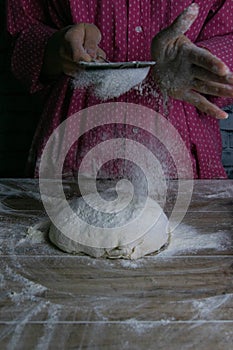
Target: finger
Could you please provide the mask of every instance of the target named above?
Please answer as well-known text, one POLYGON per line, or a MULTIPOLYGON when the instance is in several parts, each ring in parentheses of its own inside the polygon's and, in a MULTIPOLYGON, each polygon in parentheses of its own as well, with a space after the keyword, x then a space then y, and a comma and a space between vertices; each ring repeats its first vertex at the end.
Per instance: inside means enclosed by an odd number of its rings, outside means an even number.
POLYGON ((73 27, 68 31, 67 32, 65 36, 66 43, 65 44, 66 50, 65 50, 68 55, 70 55, 70 59, 74 62, 82 61, 86 61, 88 62, 92 60, 91 56, 87 53, 83 45, 85 38, 85 24, 83 23, 79 23, 81 24, 76 25, 73 27))
POLYGON ((191 62, 196 65, 206 69, 220 76, 224 76, 229 74, 231 72, 230 71, 226 64, 220 59, 212 54, 207 50, 196 46, 197 45, 191 44, 190 47, 188 55, 191 62))
POLYGON ((187 32, 188 30, 196 19, 198 15, 199 11, 199 7, 198 4, 194 3, 188 7, 179 15, 168 29, 169 32, 172 38, 173 37, 179 36, 187 32))
POLYGON ((228 118, 228 114, 209 101, 203 96, 193 91, 187 91, 184 96, 183 99, 185 101, 193 105, 198 109, 203 112, 218 119, 224 119, 228 118))
POLYGON ((100 43, 101 39, 101 34, 99 30, 96 26, 88 24, 84 24, 85 30, 85 34, 83 46, 86 51, 92 58, 96 58, 96 56, 98 48, 98 44, 100 43))
POLYGON ((206 94, 221 97, 233 97, 233 86, 228 85, 210 81, 205 81, 205 82, 201 80, 195 79, 192 84, 192 88, 197 91, 206 94))
POLYGON ((97 51, 96 55, 96 59, 103 62, 106 62, 106 55, 105 51, 100 48, 98 48, 97 51))
POLYGON ((203 81, 209 81, 222 83, 229 84, 233 84, 233 75, 232 73, 228 73, 230 74, 224 76, 220 76, 209 71, 203 68, 197 66, 193 66, 192 69, 192 73, 193 77, 203 81))

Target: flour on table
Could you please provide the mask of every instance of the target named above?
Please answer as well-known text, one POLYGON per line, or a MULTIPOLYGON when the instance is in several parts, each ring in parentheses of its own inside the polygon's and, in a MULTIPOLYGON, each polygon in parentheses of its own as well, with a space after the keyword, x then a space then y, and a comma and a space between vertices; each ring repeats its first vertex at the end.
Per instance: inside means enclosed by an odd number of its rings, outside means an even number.
POLYGON ((45 220, 33 226, 31 226, 28 228, 27 235, 27 239, 31 241, 31 243, 42 243, 46 241, 46 234, 48 231, 50 224, 49 220, 45 220))
POLYGON ((143 198, 139 197, 134 198, 128 203, 128 196, 121 193, 119 206, 120 210, 116 211, 113 192, 108 192, 109 200, 103 200, 101 203, 101 210, 94 209, 98 203, 98 198, 95 193, 87 194, 86 196, 73 199, 70 203, 73 215, 69 216, 70 212, 65 208, 58 214, 56 223, 59 229, 52 223, 49 232, 49 237, 52 242, 62 250, 66 252, 75 254, 80 253, 84 253, 94 257, 137 259, 149 254, 159 251, 168 241, 168 220, 161 207, 153 200, 148 197, 148 204, 145 215, 147 222, 153 222, 152 226, 144 233, 145 222, 138 220, 137 228, 141 233, 141 237, 134 236, 134 231, 129 233, 130 229, 128 223, 137 219, 141 212, 144 205, 143 198), (111 229, 120 228, 120 235, 111 235, 111 229), (66 225, 68 224, 70 235, 64 234, 66 225), (135 237, 126 244, 127 237, 135 237), (90 225, 94 226, 93 233, 90 229, 90 225), (106 242, 110 242, 110 246, 106 247, 106 242), (93 203, 93 208, 87 204, 88 203, 93 203), (83 244, 86 241, 92 244, 83 244), (98 231, 98 236, 94 235, 98 231), (96 237, 98 237, 98 242, 96 242, 96 237))

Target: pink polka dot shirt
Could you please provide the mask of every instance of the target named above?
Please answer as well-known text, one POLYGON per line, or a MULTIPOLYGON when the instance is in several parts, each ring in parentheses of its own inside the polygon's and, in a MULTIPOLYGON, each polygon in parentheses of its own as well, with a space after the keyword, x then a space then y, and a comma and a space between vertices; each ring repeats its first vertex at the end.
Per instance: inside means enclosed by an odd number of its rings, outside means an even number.
MULTIPOLYGON (((100 46, 106 53, 109 61, 150 60, 150 46, 152 38, 162 29, 168 26, 192 1, 186 0, 176 0, 172 1, 160 0, 130 0, 126 1, 118 0, 50 0, 46 1, 36 0, 8 0, 8 30, 15 39, 14 49, 12 59, 12 68, 15 75, 26 84, 32 93, 44 90, 46 96, 44 109, 32 145, 29 161, 33 167, 35 176, 38 176, 38 168, 42 153, 48 139, 55 128, 63 121, 70 116, 86 107, 101 103, 91 92, 89 88, 73 89, 68 76, 63 75, 56 81, 47 85, 40 80, 44 51, 48 40, 54 32, 66 26, 80 22, 93 23, 97 25, 102 34, 102 40, 100 46)), ((157 111, 162 114, 175 126, 186 145, 192 160, 194 177, 206 179, 213 178, 226 178, 221 159, 222 144, 218 121, 197 111, 195 107, 180 101, 169 99, 169 113, 165 114, 161 100, 161 94, 154 94, 152 77, 148 77, 148 84, 144 84, 144 92, 133 89, 118 98, 110 100, 140 104, 157 111)), ((233 70, 233 0, 196 0, 200 7, 199 16, 187 34, 191 41, 207 49, 220 58, 233 70)), ((68 152, 63 169, 65 175, 73 174, 77 169, 83 156, 99 142, 115 137, 116 128, 107 125, 83 136, 68 152)), ((125 137, 141 141, 146 145, 151 136, 140 130, 136 134, 133 128, 124 128, 124 132, 119 127, 117 133, 122 132, 125 137)), ((233 103, 232 99, 210 98, 220 107, 233 103)), ((115 173, 120 169, 121 163, 111 165, 113 169, 108 171, 115 173)), ((51 163, 56 162, 56 155, 51 157, 51 163)))

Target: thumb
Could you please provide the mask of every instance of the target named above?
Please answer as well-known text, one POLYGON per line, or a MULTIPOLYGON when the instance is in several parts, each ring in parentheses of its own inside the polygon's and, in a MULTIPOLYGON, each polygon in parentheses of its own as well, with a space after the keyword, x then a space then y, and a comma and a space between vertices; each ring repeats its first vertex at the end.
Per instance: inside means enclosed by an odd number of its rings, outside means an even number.
POLYGON ((101 33, 100 31, 95 25, 91 24, 85 24, 85 35, 84 42, 83 46, 87 53, 93 58, 95 58, 97 52, 99 42, 100 44, 101 38, 101 33))
POLYGON ((70 54, 70 59, 74 62, 78 63, 77 62, 81 60, 86 61, 91 61, 91 57, 86 51, 83 45, 85 38, 85 24, 83 23, 73 25, 66 33, 65 36, 65 46, 69 48, 70 54))
POLYGON ((185 34, 197 18, 199 11, 199 5, 195 3, 193 3, 183 11, 174 21, 168 29, 170 36, 173 37, 179 36, 185 34))

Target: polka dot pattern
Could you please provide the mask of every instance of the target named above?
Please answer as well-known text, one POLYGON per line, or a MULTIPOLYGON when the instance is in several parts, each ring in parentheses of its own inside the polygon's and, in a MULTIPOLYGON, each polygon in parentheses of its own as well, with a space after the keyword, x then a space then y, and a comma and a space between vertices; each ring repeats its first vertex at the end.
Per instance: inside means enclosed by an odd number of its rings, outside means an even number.
MULTIPOLYGON (((112 61, 145 60, 150 60, 150 42, 154 35, 167 26, 193 1, 181 0, 168 1, 120 0, 51 0, 47 1, 35 0, 8 0, 8 31, 16 38, 12 60, 12 68, 16 76, 28 86, 31 92, 47 89, 48 97, 44 111, 37 129, 31 151, 30 160, 35 168, 35 176, 38 176, 38 166, 43 149, 51 133, 64 119, 86 107, 101 103, 91 93, 89 89, 72 90, 68 76, 64 76, 57 82, 49 86, 44 86, 40 80, 40 75, 45 46, 51 35, 57 30, 68 25, 81 22, 94 23, 98 26, 102 33, 101 46, 107 54, 108 59, 112 61)), ((177 129, 185 142, 193 161, 194 177, 199 178, 225 178, 226 175, 221 163, 221 140, 218 121, 197 111, 194 107, 185 103, 171 99, 168 106, 169 112, 166 117, 177 129)), ((206 48, 222 59, 233 71, 233 62, 232 58, 233 50, 233 4, 231 0, 195 0, 200 6, 200 13, 198 18, 187 33, 188 37, 198 45, 206 48)), ((78 165, 85 153, 100 141, 121 135, 150 144, 150 137, 141 130, 137 132, 131 128, 105 126, 82 137, 69 151, 64 166, 64 174, 70 174, 77 170, 78 165)), ((133 90, 114 100, 136 103, 149 107, 164 114, 162 99, 150 75, 141 90, 133 90)), ((232 99, 211 98, 220 106, 233 103, 232 99)), ((79 126, 68 125, 65 138, 69 138, 74 130, 78 130, 79 126)), ((119 172, 119 163, 113 166, 112 172, 119 172)), ((57 162, 54 154, 53 162, 57 162)), ((60 144, 54 148, 59 149, 60 144)))

